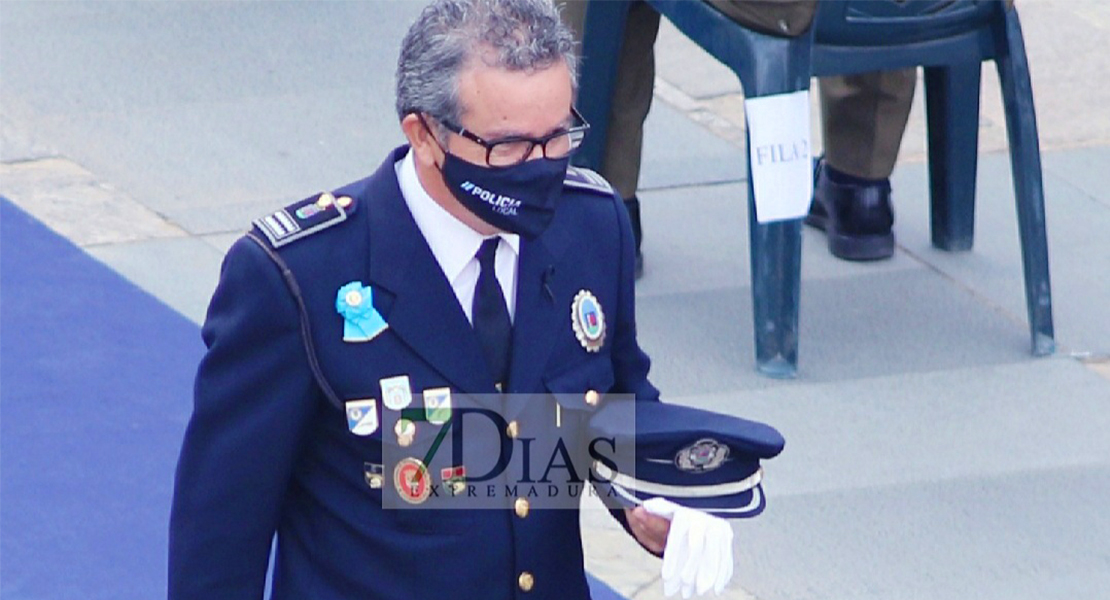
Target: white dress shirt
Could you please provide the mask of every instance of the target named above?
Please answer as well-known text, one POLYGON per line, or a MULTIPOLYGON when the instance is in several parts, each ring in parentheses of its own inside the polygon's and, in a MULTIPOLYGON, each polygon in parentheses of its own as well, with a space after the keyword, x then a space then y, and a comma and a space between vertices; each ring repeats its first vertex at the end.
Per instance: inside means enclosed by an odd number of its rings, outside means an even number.
MULTIPOLYGON (((472 309, 475 287, 480 271, 480 266, 476 254, 481 244, 486 238, 453 216, 431 198, 421 184, 417 175, 411 149, 395 166, 400 188, 404 199, 419 229, 430 247, 435 258, 450 284, 468 320, 472 321, 472 309)), ((496 274, 503 293, 511 320, 515 319, 515 295, 520 242, 518 234, 502 233, 495 259, 496 274)))

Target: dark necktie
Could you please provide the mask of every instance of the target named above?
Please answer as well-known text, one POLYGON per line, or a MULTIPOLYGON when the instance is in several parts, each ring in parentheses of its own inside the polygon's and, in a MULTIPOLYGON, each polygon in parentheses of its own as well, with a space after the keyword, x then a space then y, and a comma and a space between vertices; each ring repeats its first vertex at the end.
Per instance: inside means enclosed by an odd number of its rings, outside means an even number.
POLYGON ((494 237, 483 242, 476 255, 480 265, 480 273, 476 284, 472 308, 472 323, 495 381, 500 387, 507 381, 509 370, 511 338, 511 323, 505 299, 495 273, 495 259, 500 237, 494 237))

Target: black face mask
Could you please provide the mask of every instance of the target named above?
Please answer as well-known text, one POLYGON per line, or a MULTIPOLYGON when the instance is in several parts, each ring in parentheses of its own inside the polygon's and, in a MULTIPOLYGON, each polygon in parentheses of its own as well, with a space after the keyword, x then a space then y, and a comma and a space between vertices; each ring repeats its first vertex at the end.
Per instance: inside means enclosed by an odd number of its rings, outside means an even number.
POLYGON ((487 167, 468 162, 444 150, 445 160, 441 170, 446 185, 464 207, 485 222, 501 230, 518 234, 528 239, 536 239, 546 229, 554 215, 556 204, 561 196, 570 157, 558 159, 537 158, 509 167, 487 167))

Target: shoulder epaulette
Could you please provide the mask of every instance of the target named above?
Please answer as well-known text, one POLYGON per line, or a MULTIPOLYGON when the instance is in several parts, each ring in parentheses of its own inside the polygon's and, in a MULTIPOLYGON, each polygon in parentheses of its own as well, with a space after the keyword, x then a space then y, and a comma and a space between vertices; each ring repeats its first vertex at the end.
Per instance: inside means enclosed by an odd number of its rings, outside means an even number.
POLYGON ((357 208, 355 200, 349 196, 334 197, 331 193, 324 192, 292 204, 268 215, 254 220, 253 224, 267 237, 272 247, 277 248, 333 226, 346 220, 357 208))
POLYGON ((597 192, 609 196, 613 194, 613 189, 609 183, 600 175, 594 171, 583 167, 570 166, 567 170, 566 177, 564 181, 564 185, 571 188, 587 190, 597 192))

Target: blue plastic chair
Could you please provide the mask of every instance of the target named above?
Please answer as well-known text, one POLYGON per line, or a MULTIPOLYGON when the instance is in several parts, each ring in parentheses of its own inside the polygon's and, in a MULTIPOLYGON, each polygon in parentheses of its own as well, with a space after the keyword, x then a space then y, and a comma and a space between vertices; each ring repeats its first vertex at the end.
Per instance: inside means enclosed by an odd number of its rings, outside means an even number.
MULTIPOLYGON (((996 0, 820 0, 813 24, 805 34, 790 38, 762 34, 739 25, 708 4, 697 0, 646 0, 684 34, 736 73, 748 98, 808 89, 811 77, 924 66, 928 131, 932 241, 936 247, 950 251, 971 249, 973 234, 981 62, 995 60, 1002 85, 1020 230, 1026 292, 1033 355, 1052 354, 1054 343, 1041 166, 1029 70, 1017 11, 996 0)), ((772 377, 792 377, 796 374, 800 285, 801 219, 759 224, 756 219, 751 179, 748 188, 754 328, 758 370, 772 377)), ((575 161, 581 165, 598 168, 606 141, 610 100, 629 1, 595 0, 590 3, 586 18, 578 108, 593 127, 575 161)))

